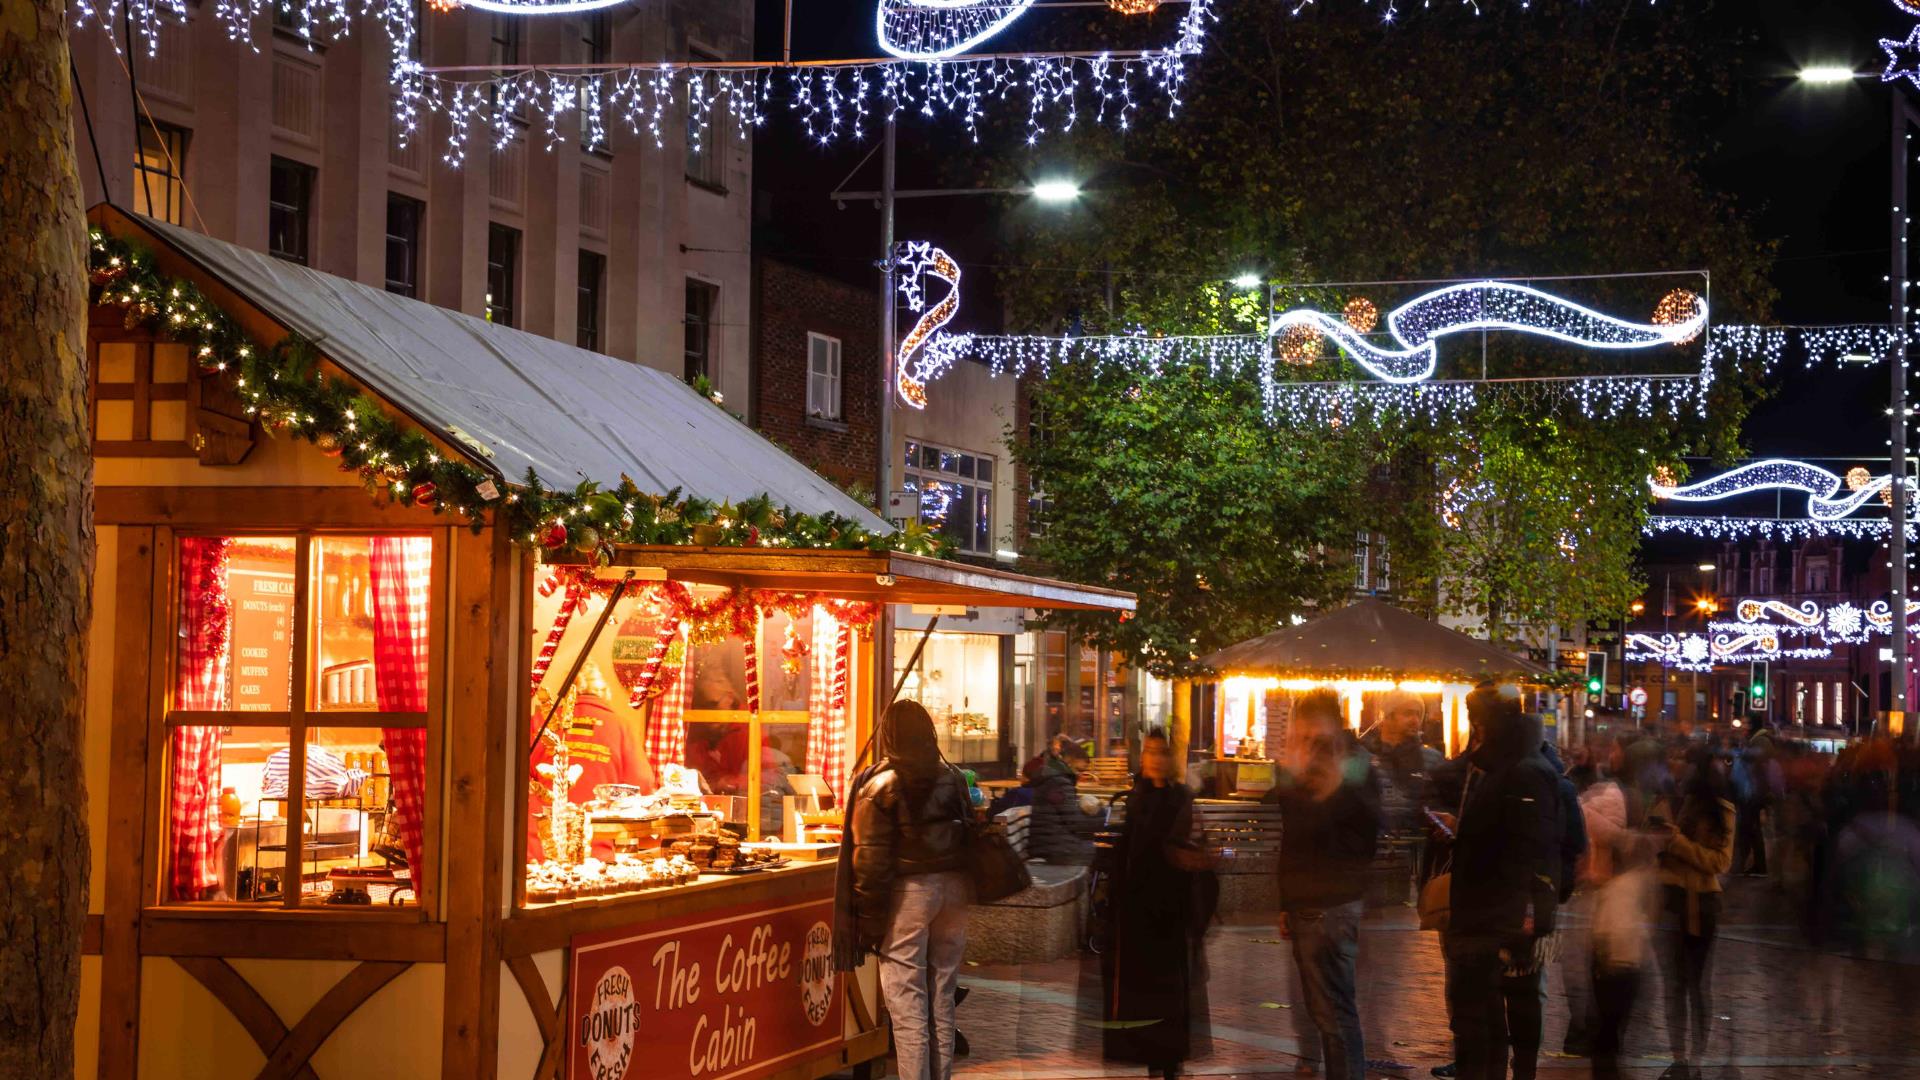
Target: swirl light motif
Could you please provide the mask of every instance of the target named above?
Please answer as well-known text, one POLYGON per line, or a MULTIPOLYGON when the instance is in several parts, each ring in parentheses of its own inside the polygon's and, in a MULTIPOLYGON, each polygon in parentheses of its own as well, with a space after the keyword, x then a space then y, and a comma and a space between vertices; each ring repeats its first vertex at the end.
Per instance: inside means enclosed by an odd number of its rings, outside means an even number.
POLYGON ((895 389, 902 401, 916 409, 924 409, 927 402, 926 384, 941 373, 950 363, 950 358, 922 348, 936 332, 953 318, 959 306, 961 269, 946 253, 928 242, 908 242, 901 263, 901 272, 897 288, 910 310, 920 313, 918 320, 899 344, 895 362, 895 389), (950 286, 945 295, 929 307, 921 280, 923 276, 937 278, 950 286))
POLYGON ((1269 333, 1276 337, 1295 327, 1313 328, 1334 341, 1348 356, 1375 377, 1392 384, 1427 381, 1438 363, 1435 339, 1454 333, 1481 330, 1511 330, 1598 349, 1638 349, 1685 342, 1701 333, 1708 317, 1704 301, 1698 302, 1688 318, 1664 324, 1638 323, 1618 319, 1526 285, 1486 281, 1449 286, 1421 296, 1387 314, 1388 333, 1400 348, 1384 348, 1370 343, 1344 319, 1311 309, 1297 309, 1275 316, 1269 333))
MULTIPOLYGON (((1848 491, 1849 484, 1840 476, 1817 466, 1788 459, 1768 459, 1742 465, 1711 478, 1688 485, 1668 485, 1650 477, 1647 483, 1655 498, 1689 502, 1707 502, 1778 488, 1801 491, 1808 494, 1809 515, 1815 520, 1830 521, 1847 517, 1868 501, 1891 487, 1891 475, 1875 476, 1856 489, 1848 491)), ((1912 479, 1906 481, 1910 500, 1917 489, 1912 479)))
MULTIPOLYGON (((1892 630, 1891 606, 1885 601, 1876 601, 1864 609, 1849 601, 1838 601, 1824 608, 1811 599, 1796 606, 1783 601, 1768 599, 1742 599, 1734 607, 1738 622, 1712 622, 1708 627, 1709 631, 1740 634, 1764 633, 1778 635, 1817 635, 1827 644, 1857 644, 1865 642, 1872 634, 1889 635, 1892 630), (1769 614, 1779 616, 1785 622, 1777 624, 1763 621, 1769 614)), ((1909 620, 1908 635, 1920 637, 1920 625, 1909 620)), ((1920 614, 1920 601, 1909 601, 1908 615, 1920 614)))
POLYGON ((1024 13, 1034 0, 879 0, 876 9, 876 36, 882 49, 894 56, 912 60, 932 60, 955 56, 998 34, 1024 13))
POLYGON ((1650 662, 1678 670, 1709 672, 1717 664, 1737 664, 1756 660, 1823 659, 1832 656, 1832 648, 1825 646, 1783 647, 1777 633, 1763 628, 1747 628, 1744 632, 1716 633, 1710 638, 1699 634, 1661 634, 1629 633, 1623 642, 1624 660, 1632 662, 1650 662))

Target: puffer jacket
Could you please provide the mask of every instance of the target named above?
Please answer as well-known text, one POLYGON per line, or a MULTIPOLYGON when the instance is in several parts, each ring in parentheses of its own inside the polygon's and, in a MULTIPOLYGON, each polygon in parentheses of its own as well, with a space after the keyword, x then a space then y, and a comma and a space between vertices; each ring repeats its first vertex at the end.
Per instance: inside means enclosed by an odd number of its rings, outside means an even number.
POLYGON ((893 760, 882 764, 855 793, 851 816, 853 889, 860 941, 867 946, 879 945, 886 935, 894 883, 899 877, 961 869, 964 865, 967 820, 970 810, 966 786, 959 772, 941 760, 926 764, 893 760))
POLYGON ((1498 717, 1474 755, 1452 860, 1450 933, 1514 936, 1539 934, 1549 930, 1564 874, 1560 777, 1541 755, 1541 724, 1535 716, 1498 717))

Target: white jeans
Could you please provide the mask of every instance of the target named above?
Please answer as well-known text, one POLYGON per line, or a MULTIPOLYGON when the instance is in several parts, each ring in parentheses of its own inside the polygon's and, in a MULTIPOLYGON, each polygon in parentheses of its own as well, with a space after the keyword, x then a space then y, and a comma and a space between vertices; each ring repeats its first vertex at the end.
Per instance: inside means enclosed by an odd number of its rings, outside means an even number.
POLYGON ((955 988, 965 943, 970 884, 962 871, 902 876, 894 884, 887 938, 879 953, 881 989, 892 1027, 898 1072, 902 1080, 951 1080, 955 1039, 955 988), (929 1046, 930 1029, 936 1044, 929 1046))

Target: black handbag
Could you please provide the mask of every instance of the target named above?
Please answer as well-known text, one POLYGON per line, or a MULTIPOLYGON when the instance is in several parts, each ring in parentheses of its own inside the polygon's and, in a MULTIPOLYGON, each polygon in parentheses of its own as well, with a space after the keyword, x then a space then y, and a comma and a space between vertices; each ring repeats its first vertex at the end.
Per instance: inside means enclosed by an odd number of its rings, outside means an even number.
POLYGON ((1030 887, 1032 878, 1025 859, 1014 849, 1006 834, 1005 826, 997 822, 969 822, 965 856, 967 873, 972 885, 974 903, 989 903, 1009 897, 1030 887))

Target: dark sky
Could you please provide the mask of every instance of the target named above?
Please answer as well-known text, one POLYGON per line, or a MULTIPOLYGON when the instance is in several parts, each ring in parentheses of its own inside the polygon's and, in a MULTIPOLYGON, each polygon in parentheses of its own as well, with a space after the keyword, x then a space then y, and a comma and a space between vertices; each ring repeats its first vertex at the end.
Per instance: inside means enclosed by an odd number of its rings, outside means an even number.
MULTIPOLYGON (((1721 0, 1711 17, 1724 28, 1751 32, 1739 65, 1742 75, 1721 116, 1701 118, 1715 142, 1707 160, 1707 180, 1738 199, 1760 235, 1778 241, 1776 319, 1811 324, 1885 320, 1887 308, 1890 88, 1874 78, 1885 62, 1876 39, 1904 36, 1911 24, 1888 0, 1721 0), (1869 75, 1849 85, 1814 87, 1798 84, 1793 73, 1809 63, 1844 64, 1869 75)), ((835 209, 825 196, 876 145, 878 125, 864 143, 845 140, 824 148, 807 144, 784 117, 774 116, 756 140, 757 250, 865 284, 874 283, 880 217, 870 203, 835 209)), ((1795 360, 1778 373, 1776 396, 1758 406, 1746 430, 1747 444, 1757 454, 1849 455, 1884 454, 1885 367, 1802 370, 1795 360)), ((996 198, 900 202, 898 235, 943 239, 964 263, 990 261, 994 213, 1033 211, 996 198)), ((874 56, 872 0, 849 0, 839 21, 819 17, 828 4, 801 4, 794 44, 795 57, 874 56)), ((899 186, 938 186, 937 154, 966 135, 955 123, 911 121, 899 128, 899 186)), ((758 42, 762 57, 779 56, 783 3, 761 0, 758 42)), ((991 330, 994 304, 979 295, 991 283, 971 267, 965 323, 991 330)), ((860 169, 852 188, 878 187, 877 155, 860 169)))

